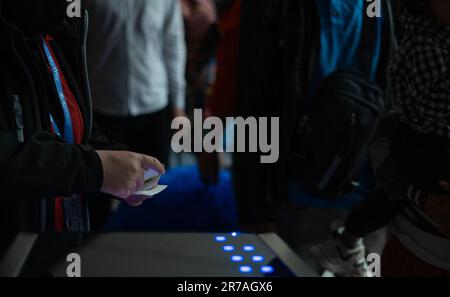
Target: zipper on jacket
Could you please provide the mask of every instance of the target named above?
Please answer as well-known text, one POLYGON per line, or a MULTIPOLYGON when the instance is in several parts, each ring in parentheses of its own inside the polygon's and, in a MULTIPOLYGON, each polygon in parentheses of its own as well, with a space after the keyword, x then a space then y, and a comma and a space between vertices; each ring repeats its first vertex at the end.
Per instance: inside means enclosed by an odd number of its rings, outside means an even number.
MULTIPOLYGON (((89 117, 87 130, 88 134, 86 137, 87 141, 89 142, 92 133, 93 121, 93 108, 91 94, 89 75, 87 63, 87 56, 86 51, 87 37, 89 25, 89 15, 87 10, 84 10, 84 16, 82 24, 82 35, 81 42, 82 40, 81 52, 82 72, 84 83, 84 94, 86 102, 87 102, 89 117)), ((88 201, 85 200, 83 209, 84 211, 82 215, 85 226, 85 232, 89 232, 91 230, 89 210, 89 206, 88 201)))
POLYGON ((87 63, 86 47, 88 30, 89 24, 89 15, 87 10, 85 10, 84 13, 82 25, 81 40, 82 43, 81 50, 82 73, 84 86, 84 94, 88 107, 89 118, 88 123, 86 139, 90 139, 92 133, 93 119, 93 110, 91 94, 89 77, 87 63))
POLYGON ((22 106, 20 102, 20 99, 18 95, 13 95, 13 105, 14 115, 16 127, 16 132, 17 138, 20 143, 23 143, 25 139, 24 138, 24 126, 23 117, 22 106))

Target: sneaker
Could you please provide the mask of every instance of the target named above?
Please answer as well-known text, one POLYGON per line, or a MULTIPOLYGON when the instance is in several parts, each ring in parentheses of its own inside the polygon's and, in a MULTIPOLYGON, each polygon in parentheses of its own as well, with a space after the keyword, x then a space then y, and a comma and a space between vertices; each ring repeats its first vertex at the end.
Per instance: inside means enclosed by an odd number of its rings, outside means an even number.
POLYGON ((312 246, 310 249, 324 269, 340 276, 353 277, 373 277, 373 276, 368 269, 368 265, 365 257, 366 257, 365 247, 362 239, 358 240, 352 248, 345 247, 339 236, 343 233, 344 228, 339 228, 332 232, 332 236, 323 242, 319 242, 312 246))

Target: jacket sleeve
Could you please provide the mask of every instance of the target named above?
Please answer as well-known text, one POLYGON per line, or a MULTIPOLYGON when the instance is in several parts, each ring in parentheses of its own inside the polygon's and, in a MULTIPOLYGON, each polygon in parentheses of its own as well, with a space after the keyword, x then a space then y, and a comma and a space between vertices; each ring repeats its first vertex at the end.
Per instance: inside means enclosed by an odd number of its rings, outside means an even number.
POLYGON ((65 196, 73 194, 85 194, 97 192, 100 188, 103 180, 103 173, 101 161, 96 152, 89 146, 68 144, 56 136, 46 132, 37 132, 33 134, 23 143, 19 143, 10 133, 0 132, 0 186, 1 192, 0 201, 8 201, 16 199, 43 199, 52 197, 65 196))

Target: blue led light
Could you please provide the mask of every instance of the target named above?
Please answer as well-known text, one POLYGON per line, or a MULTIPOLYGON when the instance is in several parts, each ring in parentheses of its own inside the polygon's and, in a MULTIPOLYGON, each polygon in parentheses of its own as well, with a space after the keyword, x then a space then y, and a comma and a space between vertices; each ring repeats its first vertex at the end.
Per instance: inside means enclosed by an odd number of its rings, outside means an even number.
POLYGON ((243 257, 238 255, 235 255, 231 257, 231 260, 234 262, 241 262, 245 259, 243 257))
POLYGON ((226 237, 224 236, 216 236, 216 238, 215 238, 217 242, 225 242, 226 241, 226 237))
POLYGON ((255 255, 257 256, 253 256, 252 259, 254 262, 262 262, 264 261, 264 257, 262 256, 255 255))
POLYGON ((271 266, 265 266, 261 267, 261 272, 266 274, 270 274, 274 272, 274 268, 271 266))
POLYGON ((247 266, 241 266, 240 268, 240 272, 243 273, 251 273, 253 269, 251 268, 253 267, 247 266))
POLYGON ((223 247, 223 250, 227 252, 231 252, 235 250, 234 246, 228 245, 227 245, 223 247))
POLYGON ((247 252, 251 252, 255 250, 255 247, 251 245, 245 245, 243 248, 244 251, 247 252))
POLYGON ((231 234, 232 237, 236 237, 240 234, 238 232, 234 232, 232 233, 231 234))

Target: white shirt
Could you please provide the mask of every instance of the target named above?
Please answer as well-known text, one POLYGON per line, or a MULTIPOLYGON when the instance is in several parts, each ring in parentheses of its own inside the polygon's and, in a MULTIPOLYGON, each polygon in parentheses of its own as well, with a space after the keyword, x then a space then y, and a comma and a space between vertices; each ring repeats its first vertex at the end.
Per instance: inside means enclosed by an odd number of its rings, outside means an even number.
POLYGON ((185 87, 186 48, 184 34, 184 27, 180 5, 178 0, 88 0, 86 5, 90 15, 90 22, 87 46, 87 53, 91 84, 92 97, 95 111, 112 116, 136 116, 154 113, 167 107, 170 100, 175 108, 183 109, 185 102, 185 87))

